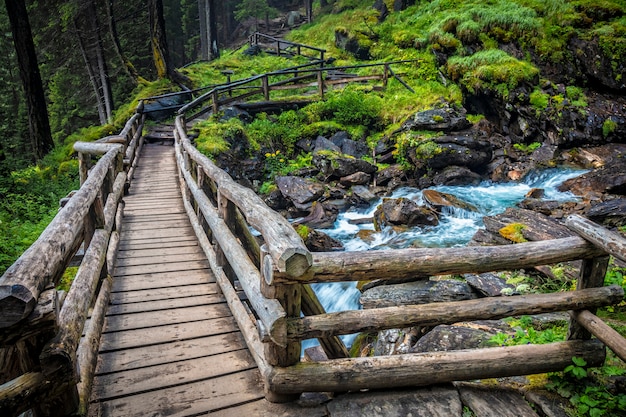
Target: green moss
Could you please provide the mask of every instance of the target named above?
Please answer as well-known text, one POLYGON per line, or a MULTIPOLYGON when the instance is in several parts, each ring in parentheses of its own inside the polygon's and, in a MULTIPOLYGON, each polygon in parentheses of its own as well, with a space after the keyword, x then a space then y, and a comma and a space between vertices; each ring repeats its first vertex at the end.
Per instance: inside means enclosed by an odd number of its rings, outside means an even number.
POLYGON ((523 235, 522 231, 527 227, 523 224, 519 223, 512 223, 504 227, 499 230, 499 234, 503 237, 513 242, 518 243, 526 242, 527 240, 523 235))
POLYGON ((540 89, 536 88, 529 96, 531 106, 535 109, 537 117, 547 108, 550 102, 550 98, 549 94, 545 93, 540 89))
POLYGON ((198 135, 195 141, 195 145, 199 151, 209 156, 213 156, 226 151, 230 148, 229 141, 238 136, 245 136, 242 122, 238 118, 233 118, 225 122, 221 123, 210 120, 202 121, 193 126, 192 130, 198 135))
POLYGON ((513 145, 514 148, 518 150, 527 154, 531 154, 533 152, 537 149, 541 147, 541 143, 539 142, 535 142, 528 144, 524 144, 518 143, 513 145))
POLYGON ((453 57, 448 60, 447 67, 448 72, 452 79, 461 83, 472 93, 482 89, 495 91, 502 97, 508 97, 510 91, 525 82, 530 83, 536 81, 539 70, 533 65, 527 62, 519 60, 498 49, 493 49, 478 52, 468 57, 453 57))
POLYGON ((307 226, 302 224, 295 226, 296 231, 300 237, 304 240, 306 240, 311 232, 311 229, 307 226))
POLYGON ((609 118, 603 122, 602 129, 603 136, 606 138, 607 137, 616 130, 617 126, 616 122, 609 118))

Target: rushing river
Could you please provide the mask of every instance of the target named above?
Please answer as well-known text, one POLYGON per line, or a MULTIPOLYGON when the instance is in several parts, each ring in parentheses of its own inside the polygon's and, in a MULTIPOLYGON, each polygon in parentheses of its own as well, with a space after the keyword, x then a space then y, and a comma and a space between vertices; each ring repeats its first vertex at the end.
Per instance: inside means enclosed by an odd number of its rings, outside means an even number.
MULTIPOLYGON (((415 228, 399 234, 389 228, 380 232, 375 232, 372 223, 354 224, 350 220, 371 218, 380 201, 374 201, 370 208, 363 210, 353 210, 340 214, 332 229, 321 230, 342 242, 346 251, 357 251, 377 249, 403 248, 411 246, 426 247, 449 247, 466 245, 478 229, 482 227, 482 217, 500 213, 524 199, 526 194, 533 188, 540 188, 545 190, 544 200, 572 201, 576 199, 572 194, 559 192, 557 188, 563 181, 581 175, 584 171, 565 168, 555 168, 540 171, 530 174, 522 182, 500 183, 484 182, 475 186, 444 186, 432 187, 435 191, 451 194, 477 208, 476 212, 453 208, 444 208, 439 218, 439 225, 415 228), (370 230, 365 241, 358 236, 361 229, 370 230)), ((329 312, 360 309, 358 301, 360 295, 355 282, 331 284, 314 284, 313 287, 325 309, 329 312)), ((389 197, 394 198, 407 197, 423 205, 421 190, 410 188, 399 188, 389 197)), ((350 347, 354 336, 343 336, 344 342, 350 347)), ((317 341, 304 341, 303 348, 317 344, 317 341)))

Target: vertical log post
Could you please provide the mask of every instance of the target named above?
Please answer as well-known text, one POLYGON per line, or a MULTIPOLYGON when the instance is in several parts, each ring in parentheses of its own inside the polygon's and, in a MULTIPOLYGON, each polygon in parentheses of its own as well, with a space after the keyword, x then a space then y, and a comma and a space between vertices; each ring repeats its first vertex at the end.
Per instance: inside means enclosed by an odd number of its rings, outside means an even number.
POLYGON ((277 40, 276 43, 276 52, 277 56, 281 56, 280 44, 280 40, 277 40))
MULTIPOLYGON (((222 195, 218 188, 218 210, 219 216, 223 219, 225 224, 233 231, 233 225, 236 220, 236 206, 229 200, 222 195)), ((223 269, 225 274, 234 286, 234 282, 236 278, 236 275, 232 269, 222 248, 217 244, 216 254, 217 262, 223 269)))
MULTIPOLYGON (((609 260, 608 256, 595 257, 597 258, 583 259, 579 278, 577 284, 577 289, 581 289, 602 287, 604 284, 604 279, 607 271, 609 260)), ((571 318, 568 333, 568 340, 578 339, 585 340, 589 340, 591 337, 591 333, 582 326, 573 318, 571 318)), ((590 309, 591 313, 595 314, 595 309, 590 309)))
POLYGON ((323 71, 318 69, 317 76, 318 92, 320 96, 320 98, 324 99, 324 84, 323 71))
POLYGON ((219 110, 219 97, 218 92, 217 90, 213 90, 212 95, 212 102, 213 114, 217 114, 219 110))
POLYGON ((90 167, 91 161, 91 155, 87 153, 82 152, 78 152, 79 168, 80 185, 82 186, 86 180, 88 175, 88 171, 90 167))
MULTIPOLYGON (((271 256, 265 244, 260 247, 260 258, 262 263, 260 267, 261 275, 261 293, 267 298, 277 299, 285 310, 286 318, 299 317, 301 312, 302 289, 302 285, 270 285, 275 267, 271 256)), ((265 341, 264 344, 265 357, 270 365, 284 367, 297 364, 300 360, 301 350, 301 345, 300 341, 286 344, 286 346, 280 346, 271 341, 265 341)), ((266 397, 269 401, 277 403, 295 401, 299 396, 299 394, 293 394, 287 395, 274 393, 266 388, 266 397)))
MULTIPOLYGON (((302 290, 302 299, 301 301, 303 314, 310 316, 314 315, 325 314, 325 310, 311 286, 307 284, 304 284, 302 290)), ((340 338, 336 336, 329 336, 331 337, 318 338, 320 345, 329 359, 346 358, 350 356, 346 346, 340 338)))
POLYGON ((384 88, 386 88, 388 83, 389 67, 388 63, 384 65, 383 80, 383 84, 384 88))
POLYGON ((267 101, 271 100, 270 99, 269 79, 267 74, 265 74, 262 78, 262 87, 264 98, 267 101))

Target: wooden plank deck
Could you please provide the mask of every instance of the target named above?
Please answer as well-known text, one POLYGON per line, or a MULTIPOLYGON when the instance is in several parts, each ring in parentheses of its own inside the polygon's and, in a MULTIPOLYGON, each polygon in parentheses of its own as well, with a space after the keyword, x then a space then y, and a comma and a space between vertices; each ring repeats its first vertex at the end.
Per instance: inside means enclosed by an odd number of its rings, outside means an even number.
POLYGON ((126 202, 113 290, 102 337, 89 412, 90 416, 192 416, 213 413, 226 416, 256 415, 324 415, 319 407, 302 411, 298 405, 279 405, 266 402, 259 373, 224 299, 186 217, 180 194, 173 147, 146 143, 126 202))

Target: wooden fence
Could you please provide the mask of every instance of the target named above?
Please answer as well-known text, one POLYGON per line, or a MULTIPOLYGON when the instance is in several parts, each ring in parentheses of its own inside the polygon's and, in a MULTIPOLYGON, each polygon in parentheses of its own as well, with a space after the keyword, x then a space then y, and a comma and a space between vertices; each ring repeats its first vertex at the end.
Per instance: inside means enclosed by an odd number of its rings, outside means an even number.
POLYGON ((4 416, 16 415, 32 408, 37 415, 64 415, 85 409, 89 397, 103 322, 112 282, 109 271, 113 271, 122 213, 122 195, 132 178, 142 143, 143 115, 135 114, 127 123, 119 135, 106 137, 96 142, 78 142, 73 146, 78 154, 81 188, 63 202, 63 207, 37 240, 0 278, 0 367, 1 371, 0 400, 0 414, 4 416), (73 283, 67 294, 56 289, 62 275, 73 259, 78 259, 80 264, 73 283), (87 320, 91 308, 91 317, 87 320))
POLYGON ((315 47, 308 45, 288 41, 258 32, 256 32, 249 36, 249 46, 258 45, 262 43, 269 43, 274 47, 270 50, 279 56, 284 55, 292 56, 296 55, 323 62, 326 51, 325 49, 315 47), (311 51, 314 55, 308 55, 303 52, 307 52, 311 51))
POLYGON ((245 100, 255 96, 262 97, 265 101, 270 100, 272 91, 291 90, 300 90, 307 91, 312 89, 322 98, 328 87, 339 84, 344 84, 357 82, 382 81, 383 87, 387 85, 389 78, 393 77, 409 90, 413 91, 391 67, 395 64, 415 62, 414 60, 405 60, 371 64, 335 67, 321 67, 322 61, 317 61, 283 70, 266 73, 230 83, 217 86, 198 97, 178 110, 179 115, 185 115, 186 122, 190 122, 209 112, 218 113, 221 107, 245 100), (369 68, 378 72, 367 75, 358 75, 345 72, 351 70, 361 70, 365 68, 369 68), (191 110, 201 107, 201 108, 192 114, 191 110))
POLYGON ((624 294, 620 286, 602 287, 610 254, 626 262, 626 240, 578 216, 569 217, 566 224, 582 236, 493 247, 436 248, 345 252, 309 253, 288 222, 272 211, 250 190, 239 185, 195 149, 187 136, 184 116, 176 119, 176 147, 186 208, 205 252, 264 378, 268 400, 287 401, 305 391, 341 391, 426 385, 436 383, 558 371, 569 365, 573 356, 583 357, 590 366, 601 366, 605 356, 604 341, 622 360, 626 359, 626 342, 592 313, 596 308, 621 303, 624 294), (308 284, 315 283, 403 278, 509 270, 569 261, 584 260, 577 290, 564 293, 527 295, 325 313, 308 284), (359 332, 416 326, 432 326, 470 320, 483 320, 553 312, 570 311, 572 316, 568 341, 541 345, 530 345, 444 352, 420 353, 392 356, 349 358, 345 347, 337 336, 359 332), (301 341, 317 337, 329 360, 317 362, 300 362, 301 341), (247 301, 242 301, 235 293, 235 281, 244 289, 247 301), (263 237, 260 244, 250 232, 251 227, 263 237))

